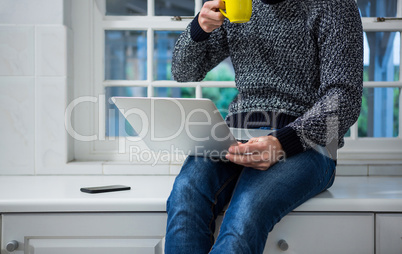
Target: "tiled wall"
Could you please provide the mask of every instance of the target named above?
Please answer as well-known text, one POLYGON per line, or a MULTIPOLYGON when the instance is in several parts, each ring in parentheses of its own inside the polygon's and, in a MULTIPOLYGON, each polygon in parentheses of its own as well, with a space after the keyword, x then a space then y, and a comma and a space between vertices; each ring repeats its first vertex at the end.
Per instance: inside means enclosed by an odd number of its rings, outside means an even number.
POLYGON ((64 133, 64 111, 66 103, 67 93, 71 87, 72 73, 71 62, 72 50, 71 45, 72 33, 70 28, 69 1, 57 0, 0 0, 0 7, 0 138, 0 175, 9 174, 35 174, 37 170, 49 164, 55 163, 59 164, 66 161, 67 137, 64 133))

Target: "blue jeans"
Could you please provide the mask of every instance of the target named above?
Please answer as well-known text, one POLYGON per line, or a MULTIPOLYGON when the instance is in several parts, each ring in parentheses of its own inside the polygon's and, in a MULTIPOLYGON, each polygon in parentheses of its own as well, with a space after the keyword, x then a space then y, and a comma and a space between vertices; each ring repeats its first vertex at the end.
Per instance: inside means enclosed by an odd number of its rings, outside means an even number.
POLYGON ((335 162, 316 150, 310 149, 275 164, 265 171, 260 171, 250 168, 246 168, 233 163, 199 157, 188 157, 175 181, 173 189, 167 202, 167 212, 168 216, 165 249, 166 254, 230 253, 231 254, 262 253, 269 233, 277 222, 287 214, 307 200, 330 187, 334 181, 335 173, 335 162), (216 242, 214 240, 215 220, 229 202, 216 242))

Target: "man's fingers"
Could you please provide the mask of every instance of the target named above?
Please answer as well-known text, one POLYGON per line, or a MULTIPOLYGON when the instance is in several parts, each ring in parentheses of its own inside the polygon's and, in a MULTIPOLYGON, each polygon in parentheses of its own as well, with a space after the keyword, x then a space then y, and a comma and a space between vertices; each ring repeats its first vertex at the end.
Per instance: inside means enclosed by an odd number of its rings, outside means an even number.
POLYGON ((204 19, 204 22, 213 23, 217 24, 217 25, 222 23, 224 19, 224 16, 218 11, 211 10, 209 9, 205 9, 200 12, 199 17, 202 19, 204 19))
POLYGON ((263 157, 260 155, 239 155, 229 154, 225 157, 230 161, 243 166, 248 167, 254 168, 260 170, 265 170, 270 167, 271 163, 271 161, 269 158, 269 154, 268 157, 263 157))
POLYGON ((202 9, 199 16, 207 20, 205 21, 212 22, 217 22, 219 23, 224 20, 224 16, 220 13, 219 9, 224 9, 225 7, 224 3, 220 0, 217 0, 213 1, 207 1, 202 9))
POLYGON ((255 142, 251 143, 247 143, 236 146, 233 146, 229 148, 229 152, 233 154, 254 154, 259 153, 267 149, 268 143, 266 142, 255 142))
POLYGON ((251 163, 251 164, 255 163, 259 163, 265 161, 271 161, 270 155, 272 155, 267 151, 261 153, 247 154, 229 154, 228 157, 232 161, 236 163, 247 164, 251 163))
POLYGON ((212 10, 220 12, 219 11, 218 9, 225 9, 225 5, 223 1, 219 0, 215 0, 213 1, 209 1, 205 2, 204 7, 209 9, 212 10))
POLYGON ((253 168, 260 170, 266 170, 274 164, 279 161, 285 156, 284 152, 280 143, 275 137, 267 136, 261 136, 263 137, 254 138, 250 139, 247 143, 236 146, 232 146, 229 148, 229 152, 226 156, 226 159, 237 164, 253 168))
POLYGON ((219 0, 214 0, 216 1, 207 1, 204 5, 200 12, 198 19, 199 24, 202 29, 206 32, 209 33, 218 28, 222 25, 224 20, 224 16, 220 13, 219 8, 224 8, 224 6, 223 2, 219 0))

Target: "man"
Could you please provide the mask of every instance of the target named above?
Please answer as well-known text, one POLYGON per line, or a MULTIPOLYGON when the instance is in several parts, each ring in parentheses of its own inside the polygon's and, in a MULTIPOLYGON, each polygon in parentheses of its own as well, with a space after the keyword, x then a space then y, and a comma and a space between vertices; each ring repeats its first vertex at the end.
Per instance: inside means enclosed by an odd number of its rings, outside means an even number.
POLYGON ((336 149, 343 146, 343 136, 359 116, 362 90, 363 56, 363 34, 360 16, 355 0, 254 0, 252 17, 249 22, 241 24, 229 23, 218 10, 226 8, 220 0, 205 2, 200 12, 178 39, 173 56, 172 73, 178 82, 201 81, 210 70, 230 55, 234 68, 239 96, 230 104, 227 119, 228 126, 246 128, 268 128, 276 130, 267 136, 252 139, 246 143, 231 147, 225 161, 215 161, 205 158, 188 157, 177 177, 167 204, 168 217, 165 253, 262 253, 268 234, 282 217, 310 198, 330 187, 334 181, 336 161, 336 149), (214 241, 215 219, 228 203, 227 209, 216 242, 214 241))

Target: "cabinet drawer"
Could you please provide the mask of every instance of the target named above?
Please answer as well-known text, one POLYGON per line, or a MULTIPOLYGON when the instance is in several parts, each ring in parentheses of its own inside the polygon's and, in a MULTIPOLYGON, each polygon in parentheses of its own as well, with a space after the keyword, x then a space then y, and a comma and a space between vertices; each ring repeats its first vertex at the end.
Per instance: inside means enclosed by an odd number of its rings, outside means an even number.
POLYGON ((50 213, 48 214, 10 214, 2 215, 2 230, 1 253, 6 254, 6 244, 15 241, 19 246, 11 253, 38 254, 51 254, 55 253, 66 254, 72 253, 77 254, 127 253, 134 254, 143 254, 147 253, 154 254, 163 254, 164 238, 166 226, 166 213, 86 213, 54 214, 50 213))
POLYGON ((292 213, 285 217, 277 224, 269 235, 264 254, 284 254, 288 253, 311 254, 351 254, 367 254, 374 253, 374 214, 338 214, 292 213), (281 250, 278 244, 280 240, 285 240, 289 248, 285 251, 281 250))
POLYGON ((376 254, 402 254, 402 214, 376 214, 376 254))
MULTIPOLYGON (((339 213, 291 213, 283 218, 274 228, 269 234, 265 249, 263 254, 353 254, 374 254, 374 214, 368 213, 359 214, 339 213), (288 250, 281 250, 278 243, 283 239, 288 246, 288 250)), ((220 216, 217 221, 217 228, 219 228, 223 218, 220 216)), ((219 230, 216 230, 216 237, 219 230)))

